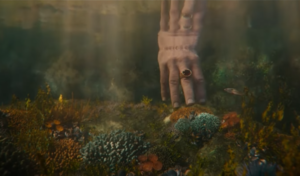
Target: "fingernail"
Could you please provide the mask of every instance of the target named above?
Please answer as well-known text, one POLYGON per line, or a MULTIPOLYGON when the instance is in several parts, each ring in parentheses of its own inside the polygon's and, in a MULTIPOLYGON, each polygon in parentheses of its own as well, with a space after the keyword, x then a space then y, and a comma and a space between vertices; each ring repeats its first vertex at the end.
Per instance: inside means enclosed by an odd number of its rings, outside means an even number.
POLYGON ((166 101, 166 98, 164 97, 163 96, 162 101, 166 101))
POLYGON ((205 99, 200 99, 199 101, 200 103, 204 103, 205 101, 205 99))
POLYGON ((179 103, 177 102, 176 101, 173 105, 174 109, 175 108, 179 107, 179 103))
POLYGON ((188 99, 187 102, 188 106, 189 104, 193 104, 194 102, 194 100, 192 99, 188 99))

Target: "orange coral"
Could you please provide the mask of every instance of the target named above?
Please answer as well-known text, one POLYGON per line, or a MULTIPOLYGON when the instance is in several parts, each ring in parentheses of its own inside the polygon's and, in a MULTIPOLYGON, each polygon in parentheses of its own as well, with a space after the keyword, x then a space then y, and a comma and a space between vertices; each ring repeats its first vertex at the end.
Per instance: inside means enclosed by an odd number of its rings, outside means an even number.
POLYGON ((138 158, 139 163, 140 162, 144 162, 147 161, 147 156, 145 155, 140 155, 138 158))
POLYGON ((149 161, 147 162, 142 163, 142 170, 145 172, 151 172, 153 168, 153 163, 149 161))
POLYGON ((240 118, 239 118, 237 113, 235 112, 230 112, 226 114, 223 117, 223 119, 221 127, 222 129, 227 128, 233 127, 238 124, 239 124, 240 120, 240 118))
POLYGON ((52 124, 53 126, 52 122, 46 122, 45 125, 47 128, 52 128, 52 124))
POLYGON ((153 154, 149 154, 148 156, 146 155, 141 155, 138 157, 139 163, 140 161, 139 169, 140 171, 147 172, 151 172, 152 170, 153 169, 157 171, 161 170, 163 165, 159 160, 158 162, 158 158, 157 155, 153 154))
POLYGON ((62 131, 65 129, 60 125, 58 125, 57 124, 56 129, 61 132, 62 131))
POLYGON ((157 155, 153 154, 149 154, 148 156, 148 160, 154 163, 158 161, 158 159, 157 155))
POLYGON ((59 120, 55 120, 52 122, 56 125, 59 125, 61 122, 59 120))
POLYGON ((160 161, 158 161, 154 163, 153 168, 153 169, 157 171, 161 170, 163 165, 162 164, 160 161))
POLYGON ((212 110, 210 108, 199 105, 195 105, 193 106, 187 107, 183 107, 177 110, 172 113, 170 118, 172 122, 177 122, 178 119, 182 118, 189 117, 190 114, 193 110, 198 116, 198 114, 206 112, 205 113, 213 114, 212 110))

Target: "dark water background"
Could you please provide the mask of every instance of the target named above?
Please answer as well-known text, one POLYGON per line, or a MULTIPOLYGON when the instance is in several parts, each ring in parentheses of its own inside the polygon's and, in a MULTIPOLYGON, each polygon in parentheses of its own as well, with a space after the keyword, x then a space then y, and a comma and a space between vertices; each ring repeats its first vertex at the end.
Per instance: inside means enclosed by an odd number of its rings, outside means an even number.
MULTIPOLYGON (((71 98, 72 94, 76 99, 91 99, 129 101, 140 101, 143 95, 150 97, 156 101, 160 101, 159 70, 157 60, 158 49, 157 42, 157 33, 159 29, 160 7, 160 1, 135 1, 53 1, 49 2, 27 1, 22 2, 0 1, 0 103, 7 104, 14 93, 22 100, 29 96, 33 99, 39 87, 49 84, 55 97, 61 94, 66 98, 71 98)), ((203 29, 197 49, 201 59, 201 64, 206 80, 207 96, 208 103, 219 108, 235 109, 240 103, 240 99, 227 94, 222 90, 227 87, 232 87, 242 91, 244 87, 248 87, 256 96, 263 99, 262 104, 266 104, 272 99, 279 102, 284 101, 293 109, 299 110, 300 68, 300 22, 298 18, 300 14, 300 2, 294 1, 208 1, 207 10, 203 29), (284 90, 289 101, 279 97, 278 90, 286 85, 284 90)))

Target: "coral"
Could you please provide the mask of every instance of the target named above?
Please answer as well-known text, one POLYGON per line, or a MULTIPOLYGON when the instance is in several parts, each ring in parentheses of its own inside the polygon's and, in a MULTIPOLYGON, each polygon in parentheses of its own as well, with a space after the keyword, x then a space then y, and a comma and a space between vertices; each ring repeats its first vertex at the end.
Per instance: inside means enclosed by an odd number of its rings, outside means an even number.
POLYGON ((82 159, 80 156, 79 149, 80 151, 81 146, 73 140, 69 139, 64 139, 55 142, 53 151, 49 150, 47 154, 46 162, 45 163, 47 169, 48 167, 48 173, 55 174, 55 173, 64 174, 68 174, 75 171, 79 168, 80 163, 82 159))
POLYGON ((172 122, 177 122, 178 119, 184 118, 189 116, 191 112, 195 112, 196 114, 197 115, 204 112, 211 114, 213 114, 213 111, 209 108, 204 106, 198 105, 193 105, 195 106, 184 107, 180 108, 172 113, 170 118, 172 122))
POLYGON ((218 129, 220 125, 220 121, 219 118, 211 114, 206 113, 202 113, 197 116, 196 116, 194 120, 192 120, 191 127, 194 132, 199 133, 199 131, 201 135, 206 137, 207 138, 211 138, 212 134, 214 134, 218 129))
POLYGON ((211 114, 206 113, 202 113, 193 118, 192 116, 191 120, 184 118, 186 119, 182 119, 178 120, 174 127, 178 130, 184 133, 188 131, 190 128, 193 133, 198 134, 203 138, 207 139, 211 138, 213 134, 217 131, 220 125, 220 121, 219 118, 211 114))
POLYGON ((177 161, 179 160, 180 156, 176 151, 171 148, 167 146, 159 145, 152 147, 149 151, 149 153, 155 153, 159 159, 160 162, 163 163, 163 167, 162 170, 169 169, 167 168, 174 167, 177 161))
POLYGON ((235 112, 230 112, 226 114, 223 117, 222 123, 221 126, 222 129, 229 128, 233 127, 239 124, 240 120, 240 118, 239 118, 237 113, 235 112))
POLYGON ((146 152, 150 148, 150 143, 147 143, 142 140, 144 138, 136 136, 132 133, 119 130, 115 130, 108 134, 102 134, 94 138, 94 140, 86 144, 80 151, 80 152, 85 163, 89 164, 92 163, 103 163, 107 165, 110 169, 110 171, 114 171, 116 166, 123 163, 130 163, 132 160, 137 159, 137 156, 146 152))
POLYGON ((180 118, 174 126, 176 129, 183 133, 185 133, 189 131, 191 127, 191 121, 189 119, 185 118, 181 118, 181 120, 180 118))
POLYGON ((148 154, 148 156, 144 155, 140 155, 138 158, 139 163, 140 162, 139 166, 139 170, 145 172, 152 172, 152 170, 159 171, 162 169, 163 165, 158 159, 157 155, 153 154, 148 154))
POLYGON ((0 170, 0 175, 3 176, 7 176, 26 175, 31 176, 29 175, 34 175, 38 172, 37 171, 34 166, 36 164, 32 162, 34 161, 29 160, 29 158, 27 154, 22 151, 18 149, 13 145, 11 140, 8 138, 2 138, 0 135, 0 159, 1 163, 0 170))

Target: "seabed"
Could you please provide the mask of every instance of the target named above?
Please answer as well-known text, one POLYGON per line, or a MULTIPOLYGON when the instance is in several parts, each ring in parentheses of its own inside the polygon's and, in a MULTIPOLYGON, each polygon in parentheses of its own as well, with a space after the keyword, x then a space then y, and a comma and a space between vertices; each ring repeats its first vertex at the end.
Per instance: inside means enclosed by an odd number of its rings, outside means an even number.
POLYGON ((258 141, 264 133, 266 140, 271 133, 263 132, 265 128, 258 128, 258 138, 246 138, 250 135, 245 132, 244 121, 224 126, 224 114, 237 114, 230 112, 218 112, 213 108, 196 104, 188 107, 184 106, 175 110, 168 104, 160 102, 155 104, 149 98, 144 97, 141 103, 77 100, 63 100, 61 96, 58 100, 54 100, 48 92, 40 90, 35 101, 27 100, 23 102, 13 98, 11 106, 1 107, 1 139, 0 144, 4 146, 10 146, 10 152, 3 146, 0 157, 3 162, 9 160, 8 164, 4 163, 0 170, 2 174, 11 175, 22 172, 28 175, 109 175, 160 175, 170 173, 175 170, 179 175, 204 175, 208 176, 223 175, 242 175, 246 173, 245 161, 256 161, 262 162, 258 150, 264 150, 259 143, 251 144, 245 141, 258 141), (220 122, 220 128, 208 139, 201 139, 192 132, 182 133, 174 128, 179 118, 189 118, 189 114, 196 112, 196 114, 207 113, 217 116, 220 122), (15 151, 19 152, 18 157, 9 159, 9 155, 15 151), (19 155, 26 159, 20 164, 19 155), (123 158, 118 164, 115 158, 123 158), (20 165, 19 171, 14 169, 20 165), (113 155, 115 149, 118 154, 113 155), (23 168, 25 160, 27 165, 23 168))

